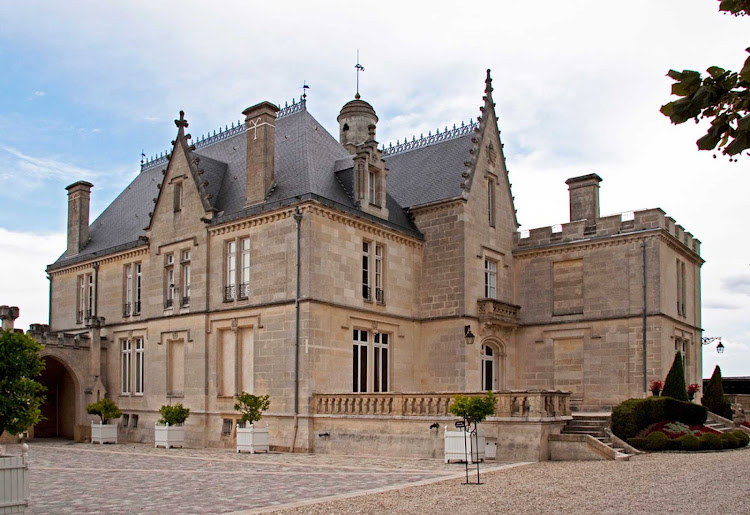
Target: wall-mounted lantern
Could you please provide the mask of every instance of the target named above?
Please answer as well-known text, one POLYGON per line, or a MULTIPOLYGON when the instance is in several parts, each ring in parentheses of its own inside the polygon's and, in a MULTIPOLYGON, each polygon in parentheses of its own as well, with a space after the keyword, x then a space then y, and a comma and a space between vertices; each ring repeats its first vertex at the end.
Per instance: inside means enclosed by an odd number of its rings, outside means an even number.
POLYGON ((465 329, 465 333, 466 345, 470 345, 474 343, 475 337, 471 330, 471 326, 466 324, 465 329))

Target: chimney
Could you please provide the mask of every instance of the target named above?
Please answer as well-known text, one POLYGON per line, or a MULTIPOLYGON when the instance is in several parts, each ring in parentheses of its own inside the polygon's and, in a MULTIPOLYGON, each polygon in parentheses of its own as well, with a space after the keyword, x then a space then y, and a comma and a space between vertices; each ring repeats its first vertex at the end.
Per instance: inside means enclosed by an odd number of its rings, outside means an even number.
POLYGON ((568 179, 566 183, 569 187, 570 209, 570 221, 585 220, 594 220, 600 216, 599 199, 599 184, 602 180, 596 173, 568 179))
POLYGON ((275 149, 275 130, 276 114, 280 109, 269 102, 265 101, 242 111, 245 116, 247 149, 246 160, 246 206, 263 202, 267 194, 274 183, 275 149))
POLYGON ((79 253, 87 244, 89 237, 89 217, 90 191, 94 184, 83 181, 79 181, 66 187, 68 191, 68 216, 67 239, 67 255, 73 255, 79 253))
POLYGON ((15 306, 10 306, 4 305, 0 307, 0 319, 2 322, 2 330, 7 331, 14 331, 14 322, 19 316, 19 308, 15 306))

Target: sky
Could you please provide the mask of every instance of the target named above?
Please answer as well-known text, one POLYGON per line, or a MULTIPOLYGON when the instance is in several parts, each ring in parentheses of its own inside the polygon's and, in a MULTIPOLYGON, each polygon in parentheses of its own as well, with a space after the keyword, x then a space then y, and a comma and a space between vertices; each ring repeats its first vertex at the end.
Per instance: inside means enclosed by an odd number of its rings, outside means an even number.
POLYGON ((724 376, 750 376, 750 256, 750 237, 743 231, 750 180, 750 156, 736 162, 698 150, 694 141, 706 131, 703 125, 672 126, 658 109, 670 99, 669 68, 703 71, 713 64, 738 71, 746 57, 750 20, 720 14, 715 0, 556 1, 426 2, 262 2, 131 1, 126 3, 91 1, 58 2, 25 0, 0 5, 0 304, 18 305, 22 313, 15 327, 47 322, 49 285, 43 269, 64 251, 67 208, 66 186, 78 180, 92 181, 92 221, 138 173, 142 151, 149 157, 165 151, 176 133, 173 121, 183 109, 194 137, 240 120, 242 110, 265 99, 281 105, 301 95, 303 82, 309 83, 307 110, 335 136, 338 131, 336 117, 342 105, 354 96, 356 51, 365 70, 360 77, 360 92, 379 114, 378 140, 385 144, 478 117, 487 67, 492 71, 496 109, 521 230, 565 222, 569 219, 566 178, 592 173, 600 174, 602 215, 659 206, 702 242, 702 291, 704 336, 720 336, 727 350, 719 356, 713 345, 704 347, 704 378, 719 364, 724 376))

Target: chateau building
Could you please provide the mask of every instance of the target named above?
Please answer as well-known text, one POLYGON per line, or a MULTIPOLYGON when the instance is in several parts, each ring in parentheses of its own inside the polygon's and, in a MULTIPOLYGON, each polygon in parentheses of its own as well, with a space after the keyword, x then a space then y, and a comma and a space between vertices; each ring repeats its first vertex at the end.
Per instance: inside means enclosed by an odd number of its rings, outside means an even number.
POLYGON ((232 446, 237 416, 231 406, 240 391, 270 395, 271 407, 265 418, 274 448, 308 451, 435 456, 442 452, 442 430, 453 421, 446 410, 453 395, 495 390, 499 400, 495 416, 482 426, 509 458, 545 459, 547 435, 558 433, 573 411, 603 411, 625 399, 644 395, 645 381, 664 378, 676 352, 684 353, 687 381, 698 382, 701 374, 700 242, 657 208, 601 218, 599 211, 599 177, 594 174, 569 179, 570 223, 519 232, 488 71, 478 121, 380 148, 375 140, 379 120, 373 107, 358 96, 340 109, 338 140, 309 113, 304 99, 281 109, 266 101, 244 110, 245 121, 207 137, 192 138, 182 111, 170 152, 144 163, 138 176, 93 223, 89 223, 90 182, 70 184, 67 251, 47 269, 51 281, 49 325, 34 324, 30 332, 46 345, 47 420, 34 427, 35 436, 88 437, 90 419, 84 406, 106 395, 124 410, 119 429, 123 440, 149 442, 160 405, 179 402, 192 410, 185 427, 188 445, 232 446))

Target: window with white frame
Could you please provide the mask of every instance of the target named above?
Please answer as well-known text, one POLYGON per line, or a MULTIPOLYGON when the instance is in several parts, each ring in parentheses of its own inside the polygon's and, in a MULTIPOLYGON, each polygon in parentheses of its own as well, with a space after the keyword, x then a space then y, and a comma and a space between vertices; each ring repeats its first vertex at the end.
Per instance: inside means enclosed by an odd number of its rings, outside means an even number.
POLYGON ((141 306, 141 286, 142 284, 141 263, 131 263, 124 266, 124 290, 123 317, 140 314, 141 306))
POLYGON ((144 364, 145 366, 144 342, 144 338, 134 338, 135 346, 135 376, 134 395, 143 395, 144 391, 144 381, 145 375, 144 364))
POLYGON ((81 324, 85 322, 85 319, 93 315, 94 292, 93 281, 93 274, 78 275, 77 298, 76 323, 81 324))
POLYGON ((366 330, 354 329, 353 334, 352 382, 353 392, 357 393, 376 392, 376 393, 389 391, 390 337, 389 333, 371 332, 366 330))
POLYGON ((376 204, 376 175, 373 171, 369 171, 369 190, 368 195, 370 204, 376 204))
POLYGON ((375 294, 376 301, 382 305, 384 302, 383 265, 384 253, 384 249, 382 245, 374 244, 375 254, 375 268, 374 272, 375 294))
POLYGON ((363 240, 362 249, 362 295, 365 300, 371 300, 371 264, 370 253, 371 243, 363 240))
POLYGON ((131 357, 132 351, 131 344, 131 340, 127 339, 123 339, 121 342, 121 393, 128 396, 131 392, 131 357))
POLYGON ((236 298, 236 284, 237 256, 237 245, 236 241, 233 240, 226 242, 225 249, 226 260, 225 269, 224 301, 230 301, 236 298))
POLYGON ((363 241, 362 248, 362 295, 364 300, 371 301, 374 299, 379 303, 384 303, 384 246, 377 243, 367 241, 363 241))
POLYGON ((181 251, 181 273, 182 279, 181 306, 188 306, 190 302, 191 271, 191 252, 188 248, 181 251))
POLYGON ((482 345, 482 390, 493 390, 497 389, 497 370, 496 351, 491 345, 482 345))
POLYGON ((250 275, 250 238, 240 238, 241 261, 240 282, 238 295, 240 299, 245 299, 249 297, 250 275))
POLYGON ((496 299, 497 297, 496 285, 497 279, 497 263, 494 261, 489 259, 485 259, 485 297, 487 298, 496 299))
POLYGON ((685 318, 687 314, 686 307, 687 298, 686 275, 686 266, 684 262, 679 259, 676 260, 677 280, 677 315, 685 318))
POLYGON ((174 264, 174 253, 169 253, 165 255, 165 301, 164 303, 165 309, 169 309, 173 308, 175 295, 177 289, 174 264))

